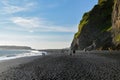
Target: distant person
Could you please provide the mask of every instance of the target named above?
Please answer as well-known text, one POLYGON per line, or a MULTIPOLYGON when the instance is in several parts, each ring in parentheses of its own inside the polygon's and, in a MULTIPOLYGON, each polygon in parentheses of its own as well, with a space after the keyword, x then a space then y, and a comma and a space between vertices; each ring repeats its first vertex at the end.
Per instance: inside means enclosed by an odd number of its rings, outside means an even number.
POLYGON ((75 50, 71 50, 70 53, 71 56, 77 52, 75 50))
POLYGON ((77 51, 73 50, 73 54, 77 53, 75 52, 77 51))

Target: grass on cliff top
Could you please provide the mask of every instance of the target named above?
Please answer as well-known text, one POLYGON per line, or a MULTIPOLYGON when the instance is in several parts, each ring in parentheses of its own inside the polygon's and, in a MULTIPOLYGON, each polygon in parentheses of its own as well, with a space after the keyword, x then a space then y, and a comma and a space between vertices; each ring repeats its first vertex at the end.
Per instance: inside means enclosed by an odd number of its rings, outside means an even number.
POLYGON ((78 27, 78 31, 75 35, 74 38, 78 38, 80 35, 83 28, 84 27, 87 25, 87 26, 91 25, 89 26, 92 27, 97 28, 102 32, 110 31, 111 29, 112 24, 111 19, 112 10, 113 2, 115 1, 111 0, 99 0, 99 1, 98 5, 95 5, 93 9, 90 11, 84 14, 81 21, 80 22, 80 23, 78 27))
POLYGON ((98 4, 100 4, 105 1, 107 0, 98 0, 98 4))
POLYGON ((89 13, 88 12, 84 14, 81 21, 80 22, 79 26, 78 27, 78 31, 75 35, 75 36, 73 37, 78 38, 79 34, 80 35, 82 28, 88 24, 89 17, 89 13))

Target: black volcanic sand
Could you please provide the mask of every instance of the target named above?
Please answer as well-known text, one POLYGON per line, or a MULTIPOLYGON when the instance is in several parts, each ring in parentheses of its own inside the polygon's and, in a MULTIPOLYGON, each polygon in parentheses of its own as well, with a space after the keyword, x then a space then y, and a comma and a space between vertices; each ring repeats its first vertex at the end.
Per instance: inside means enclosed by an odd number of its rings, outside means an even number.
POLYGON ((4 60, 0 61, 0 73, 1 73, 7 70, 12 67, 18 66, 18 65, 27 63, 33 61, 35 59, 40 58, 40 56, 35 56, 33 57, 25 57, 14 59, 8 60, 4 60))
MULTIPOLYGON (((22 64, 16 67, 12 67, 12 68, 0 74, 0 80, 120 80, 120 60, 114 58, 117 58, 114 56, 112 58, 110 57, 106 57, 106 54, 113 55, 114 55, 114 54, 110 53, 103 53, 101 56, 100 53, 87 53, 89 52, 82 53, 81 51, 81 53, 74 55, 73 56, 60 54, 58 55, 56 54, 52 55, 48 55, 27 63, 22 64), (105 56, 103 55, 105 54, 105 56)), ((119 54, 117 53, 115 54, 115 55, 119 54)), ((120 57, 120 55, 116 56, 119 57, 118 56, 120 57)))

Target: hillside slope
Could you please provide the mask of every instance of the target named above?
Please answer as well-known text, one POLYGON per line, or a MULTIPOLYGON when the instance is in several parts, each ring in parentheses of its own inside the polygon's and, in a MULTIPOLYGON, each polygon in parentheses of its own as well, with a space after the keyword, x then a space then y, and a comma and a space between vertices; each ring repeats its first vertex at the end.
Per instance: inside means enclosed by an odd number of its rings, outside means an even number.
POLYGON ((113 44, 112 43, 111 31, 112 27, 112 17, 111 19, 113 9, 114 1, 115 0, 98 0, 98 4, 94 6, 94 7, 91 11, 87 12, 83 15, 82 20, 81 19, 80 23, 78 27, 79 28, 78 32, 75 35, 71 45, 71 49, 75 49, 84 50, 82 49, 89 47, 87 46, 91 46, 94 42, 96 45, 97 46, 93 49, 106 49, 110 48, 113 44))

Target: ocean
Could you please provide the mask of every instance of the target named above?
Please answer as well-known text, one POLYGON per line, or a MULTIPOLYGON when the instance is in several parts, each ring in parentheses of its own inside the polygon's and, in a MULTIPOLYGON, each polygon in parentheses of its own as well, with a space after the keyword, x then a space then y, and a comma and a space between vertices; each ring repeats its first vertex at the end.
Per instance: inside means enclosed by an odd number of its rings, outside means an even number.
POLYGON ((0 61, 4 60, 8 60, 13 59, 24 57, 37 56, 39 56, 43 54, 43 53, 46 54, 47 54, 47 53, 43 51, 31 50, 0 50, 0 61))

